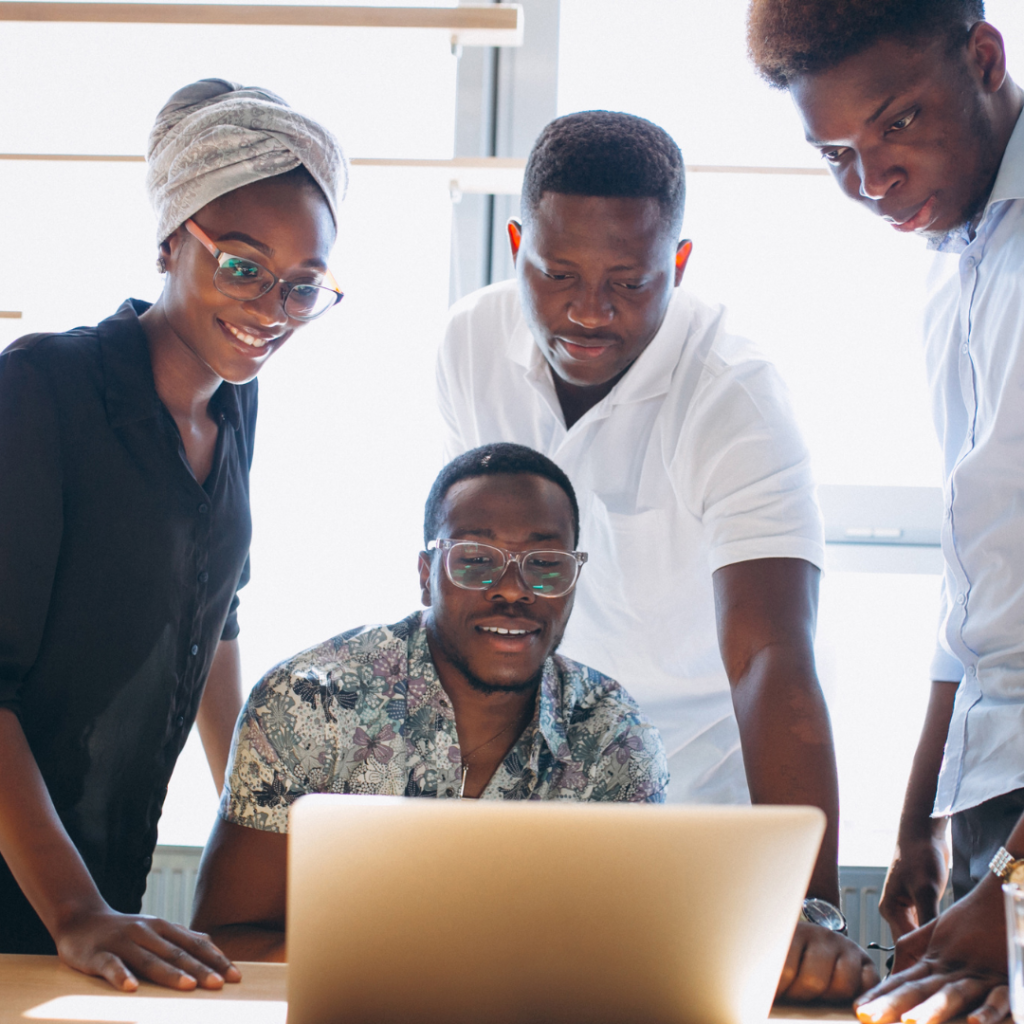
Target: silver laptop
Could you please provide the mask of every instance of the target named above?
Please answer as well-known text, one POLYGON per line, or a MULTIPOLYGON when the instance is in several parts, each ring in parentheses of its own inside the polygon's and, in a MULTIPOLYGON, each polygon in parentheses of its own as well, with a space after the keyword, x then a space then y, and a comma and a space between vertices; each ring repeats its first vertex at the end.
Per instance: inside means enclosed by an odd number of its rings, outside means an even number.
POLYGON ((817 808, 669 806, 554 802, 454 801, 376 797, 313 795, 300 800, 291 808, 287 920, 289 1024, 651 1024, 747 1024, 766 1020, 824 829, 825 817, 817 808))

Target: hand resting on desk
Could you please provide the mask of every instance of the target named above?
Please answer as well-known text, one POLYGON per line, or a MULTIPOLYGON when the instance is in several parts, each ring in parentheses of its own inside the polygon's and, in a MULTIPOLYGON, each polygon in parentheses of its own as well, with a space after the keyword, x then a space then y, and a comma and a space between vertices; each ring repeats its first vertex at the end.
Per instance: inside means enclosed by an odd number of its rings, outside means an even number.
POLYGON ((132 991, 139 987, 136 975, 158 984, 177 989, 222 988, 224 981, 237 982, 241 977, 240 972, 206 936, 158 918, 142 915, 121 914, 107 907, 90 909, 70 917, 54 935, 60 958, 68 965, 84 973, 103 977, 119 990, 132 991))
POLYGON ((874 964, 863 949, 843 935, 801 920, 797 925, 777 991, 777 998, 785 1001, 806 1002, 815 1001, 848 1002, 880 980, 874 964))
POLYGON ((901 1020, 918 1024, 936 1024, 967 1013, 970 1024, 995 1024, 1009 1015, 1006 936, 1000 884, 995 875, 989 875, 969 893, 937 918, 897 940, 894 975, 859 999, 855 1008, 863 1024, 887 1024, 901 1020))

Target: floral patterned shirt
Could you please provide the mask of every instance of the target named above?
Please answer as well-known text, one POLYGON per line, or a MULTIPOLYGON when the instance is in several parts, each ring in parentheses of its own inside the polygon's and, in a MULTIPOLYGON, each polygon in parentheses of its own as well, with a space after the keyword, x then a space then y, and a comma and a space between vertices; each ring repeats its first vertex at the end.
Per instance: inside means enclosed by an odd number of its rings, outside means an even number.
MULTIPOLYGON (((359 627, 305 652, 272 670, 254 687, 238 724, 220 814, 225 820, 264 831, 287 832, 289 805, 304 794, 316 792, 377 794, 457 798, 461 779, 461 756, 453 709, 434 668, 419 611, 394 625, 359 627)), ((483 799, 550 799, 663 802, 668 772, 661 738, 618 683, 565 657, 555 656, 546 660, 533 718, 481 794, 483 799)))

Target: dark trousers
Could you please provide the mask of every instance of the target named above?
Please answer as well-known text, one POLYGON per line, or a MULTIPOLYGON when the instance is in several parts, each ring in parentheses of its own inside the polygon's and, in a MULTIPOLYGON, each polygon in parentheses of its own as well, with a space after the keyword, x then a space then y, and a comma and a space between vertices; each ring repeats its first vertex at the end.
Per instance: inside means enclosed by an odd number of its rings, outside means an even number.
POLYGON ((953 815, 951 823, 953 852, 952 881, 954 899, 960 899, 985 877, 990 861, 998 849, 1003 846, 1024 811, 1024 789, 1018 789, 994 798, 974 807, 953 815))

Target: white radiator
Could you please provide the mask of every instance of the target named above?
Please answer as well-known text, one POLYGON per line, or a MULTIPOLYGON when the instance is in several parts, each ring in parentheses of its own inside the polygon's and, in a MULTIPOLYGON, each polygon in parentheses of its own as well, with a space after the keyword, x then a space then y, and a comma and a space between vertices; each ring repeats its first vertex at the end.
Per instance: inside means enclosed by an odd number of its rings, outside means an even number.
POLYGON ((153 863, 147 881, 147 887, 143 898, 142 913, 157 916, 178 924, 188 925, 191 918, 192 903, 199 863, 204 848, 188 846, 157 846, 153 856, 153 863))
MULTIPOLYGON (((202 848, 183 846, 157 846, 141 911, 181 924, 189 924, 196 879, 202 848)), ((881 867, 840 867, 840 877, 843 911, 848 920, 850 937, 865 947, 871 941, 887 947, 892 944, 891 932, 877 910, 886 869, 881 867)), ((884 975, 885 952, 868 951, 884 975)), ((952 901, 951 892, 948 888, 942 904, 944 910, 952 901)))

